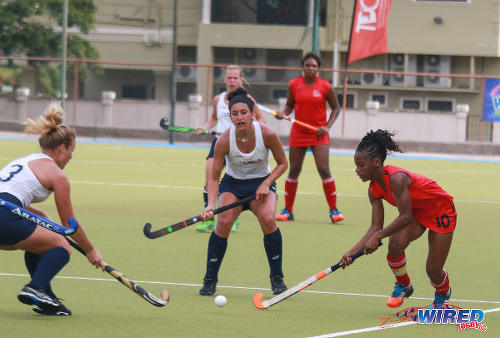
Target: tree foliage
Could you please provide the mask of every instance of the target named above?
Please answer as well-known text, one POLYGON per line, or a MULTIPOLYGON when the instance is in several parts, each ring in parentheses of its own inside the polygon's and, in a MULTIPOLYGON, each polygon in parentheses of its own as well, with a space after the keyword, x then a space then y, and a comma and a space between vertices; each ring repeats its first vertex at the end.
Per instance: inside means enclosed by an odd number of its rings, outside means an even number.
MULTIPOLYGON (((60 57, 62 50, 62 22, 63 0, 0 0, 0 54, 8 56, 49 57, 60 57)), ((97 8, 92 0, 69 0, 68 5, 68 28, 75 27, 82 33, 86 34, 94 27, 97 8)), ((67 58, 98 59, 100 54, 88 41, 74 34, 67 34, 67 58)), ((57 88, 57 82, 53 80, 56 73, 54 70, 43 69, 39 74, 46 77, 39 80, 43 92, 53 92, 54 88, 43 90, 43 86, 51 86, 57 88)), ((79 64, 79 75, 82 79, 86 78, 90 69, 100 72, 101 68, 95 63, 79 64)), ((40 71, 42 65, 37 61, 29 63, 40 71)), ((45 63, 43 67, 59 67, 55 65, 49 65, 45 63)), ((13 62, 9 59, 9 67, 13 67, 13 62)), ((68 71, 71 71, 72 64, 68 64, 68 71)))

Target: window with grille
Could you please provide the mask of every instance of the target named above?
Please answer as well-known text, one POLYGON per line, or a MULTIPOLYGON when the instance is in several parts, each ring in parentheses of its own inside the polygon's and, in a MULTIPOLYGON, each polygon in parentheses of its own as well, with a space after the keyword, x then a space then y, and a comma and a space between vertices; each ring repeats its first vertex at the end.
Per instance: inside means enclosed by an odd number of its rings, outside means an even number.
MULTIPOLYGON (((356 106, 356 97, 354 93, 348 93, 346 99, 346 108, 355 108, 356 106)), ((339 106, 340 107, 344 106, 343 105, 343 94, 337 94, 337 98, 339 106)))
POLYGON ((400 100, 400 110, 405 111, 422 111, 423 109, 423 100, 422 98, 414 97, 402 97, 400 100))
POLYGON ((387 93, 370 93, 370 97, 369 95, 371 101, 377 101, 380 103, 380 107, 387 107, 387 103, 388 95, 387 93))
POLYGON ((453 112, 454 110, 454 100, 450 99, 427 99, 426 104, 426 111, 435 112, 453 112))

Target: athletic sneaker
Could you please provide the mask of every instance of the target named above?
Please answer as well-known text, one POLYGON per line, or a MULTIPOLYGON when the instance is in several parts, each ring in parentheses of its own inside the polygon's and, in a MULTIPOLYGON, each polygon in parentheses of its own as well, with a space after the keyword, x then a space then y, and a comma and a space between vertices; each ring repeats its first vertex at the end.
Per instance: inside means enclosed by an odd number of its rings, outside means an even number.
POLYGON ((396 282, 395 281, 395 286, 392 295, 388 298, 387 302, 387 306, 392 308, 396 308, 402 305, 404 298, 407 298, 411 296, 414 290, 411 284, 408 286, 404 286, 406 285, 396 282))
POLYGON ((275 275, 270 278, 271 284, 271 288, 273 292, 274 295, 277 295, 287 290, 287 288, 284 282, 283 281, 283 277, 279 275, 275 275))
POLYGON ((33 311, 39 314, 45 315, 58 316, 68 316, 72 315, 72 312, 61 303, 57 310, 49 310, 51 311, 44 310, 40 307, 38 305, 34 305, 33 307, 33 311))
POLYGON ((209 279, 204 281, 202 288, 199 290, 199 294, 203 296, 212 296, 215 294, 216 290, 217 281, 209 279))
POLYGON ((445 308, 451 296, 451 287, 449 291, 449 292, 441 295, 436 292, 435 293, 435 298, 431 308, 436 309, 445 308))
POLYGON ((344 220, 344 216, 341 213, 337 208, 333 208, 335 209, 330 209, 329 214, 330 212, 330 216, 332 223, 335 223, 344 220))
POLYGON ((237 218, 233 224, 232 229, 231 227, 231 232, 234 232, 239 228, 240 224, 239 220, 237 218))
POLYGON ((199 231, 205 232, 209 231, 213 231, 215 228, 215 221, 213 220, 209 220, 201 222, 201 224, 196 227, 196 230, 199 231))
POLYGON ((33 288, 27 285, 25 285, 18 295, 18 299, 23 303, 29 305, 36 305, 45 311, 54 311, 58 309, 62 305, 56 297, 52 297, 47 293, 44 290, 33 288))
POLYGON ((282 214, 277 215, 276 218, 277 221, 292 221, 294 220, 294 216, 292 212, 291 212, 286 208, 285 207, 281 213, 282 214))

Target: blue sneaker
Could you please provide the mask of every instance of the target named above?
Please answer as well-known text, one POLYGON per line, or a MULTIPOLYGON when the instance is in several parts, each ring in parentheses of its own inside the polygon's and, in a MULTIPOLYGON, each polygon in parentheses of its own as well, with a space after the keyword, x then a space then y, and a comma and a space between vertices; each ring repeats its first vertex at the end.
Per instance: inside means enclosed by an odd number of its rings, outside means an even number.
POLYGON ((281 213, 282 214, 277 215, 276 218, 277 221, 292 221, 294 220, 294 216, 292 212, 291 212, 286 208, 285 207, 281 213))
POLYGON ((329 214, 330 212, 330 216, 332 223, 340 222, 340 221, 344 220, 344 217, 340 211, 336 208, 332 209, 330 209, 329 214))
POLYGON ((435 298, 431 307, 431 308, 435 309, 446 308, 446 306, 448 303, 451 296, 451 287, 448 292, 444 294, 437 294, 439 293, 435 292, 435 298))
POLYGON ((18 295, 18 300, 23 303, 29 305, 35 305, 45 311, 49 312, 58 310, 62 304, 57 298, 52 296, 44 290, 38 289, 25 285, 18 295))
POLYGON ((404 298, 408 298, 412 295, 414 290, 411 284, 408 286, 404 286, 406 285, 396 282, 395 283, 394 291, 388 299, 387 302, 387 306, 392 308, 396 308, 402 305, 404 298))

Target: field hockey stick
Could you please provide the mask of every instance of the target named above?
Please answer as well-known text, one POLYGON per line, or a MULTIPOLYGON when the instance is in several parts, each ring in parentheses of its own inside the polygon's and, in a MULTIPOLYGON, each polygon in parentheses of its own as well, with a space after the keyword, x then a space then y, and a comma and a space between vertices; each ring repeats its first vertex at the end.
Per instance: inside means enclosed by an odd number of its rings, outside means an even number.
MULTIPOLYGON (((316 132, 318 128, 306 123, 295 119, 285 115, 284 114, 283 118, 293 123, 295 123, 299 125, 312 131, 316 132)), ((262 110, 275 116, 277 115, 276 111, 266 107, 259 104, 258 103, 258 107, 262 110)))
MULTIPOLYGON (((165 306, 168 302, 168 293, 162 297, 167 299, 160 299, 156 297, 152 294, 140 286, 135 282, 131 280, 125 275, 106 263, 105 263, 105 271, 131 290, 144 299, 148 302, 156 306, 161 307, 165 306)), ((76 243, 70 239, 66 238, 70 245, 85 256, 87 255, 84 250, 76 243)))
MULTIPOLYGON (((253 298, 253 302, 254 306, 260 309, 266 309, 276 304, 301 291, 323 278, 341 267, 342 266, 338 263, 314 275, 291 288, 279 294, 272 298, 263 301, 263 293, 256 293, 253 298)), ((360 250, 351 257, 352 261, 356 260, 358 258, 364 254, 364 250, 360 250)), ((383 243, 380 241, 379 246, 383 243)))
MULTIPOLYGON (((189 133, 194 133, 198 130, 195 128, 186 127, 169 125, 167 123, 169 118, 165 117, 160 120, 160 127, 165 130, 176 132, 189 133)), ((219 135, 220 133, 213 131, 209 131, 201 129, 201 134, 214 135, 219 135)))
POLYGON ((36 214, 16 205, 2 199, 0 199, 0 206, 1 206, 9 210, 13 213, 32 222, 56 233, 65 236, 69 236, 75 233, 78 226, 78 222, 70 222, 71 216, 69 220, 68 218, 69 227, 65 227, 42 217, 36 214))
MULTIPOLYGON (((197 215, 180 222, 167 226, 161 229, 155 231, 151 231, 152 226, 149 222, 145 224, 143 230, 145 236, 150 239, 155 239, 179 230, 203 220, 201 215, 197 215)), ((249 202, 255 199, 256 197, 255 193, 238 201, 213 210, 214 215, 221 213, 225 211, 244 204, 249 202)))

